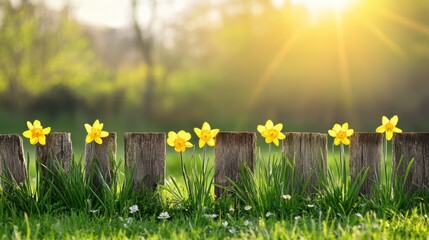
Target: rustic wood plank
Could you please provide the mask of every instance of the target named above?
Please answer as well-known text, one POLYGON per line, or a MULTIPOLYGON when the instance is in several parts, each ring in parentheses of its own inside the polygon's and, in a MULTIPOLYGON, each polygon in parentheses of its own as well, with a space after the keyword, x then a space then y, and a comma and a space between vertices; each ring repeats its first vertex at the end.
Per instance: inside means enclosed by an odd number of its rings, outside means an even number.
POLYGON ((73 158, 73 154, 71 137, 71 133, 59 132, 54 132, 46 135, 46 145, 37 144, 36 149, 36 159, 40 161, 43 165, 43 173, 47 176, 48 169, 54 172, 57 167, 61 167, 65 172, 69 171, 73 158))
POLYGON ((117 137, 116 132, 110 132, 108 137, 103 138, 103 144, 98 144, 94 142, 85 145, 85 174, 87 178, 92 177, 91 182, 92 180, 93 187, 97 188, 101 185, 102 179, 99 178, 96 171, 98 168, 102 175, 103 175, 104 181, 110 185, 111 183, 111 167, 112 161, 116 161, 117 141, 117 137))
MULTIPOLYGON (((27 176, 26 167, 23 150, 23 143, 22 139, 19 135, 15 134, 8 134, 4 135, 0 135, 0 174, 6 178, 10 182, 19 184, 24 182, 27 176)), ((3 185, 8 187, 8 184, 3 185)))
POLYGON ((285 133, 286 137, 283 141, 283 150, 285 155, 291 162, 295 161, 295 175, 301 178, 297 184, 303 185, 305 181, 310 180, 307 189, 308 193, 314 192, 314 188, 318 188, 319 179, 319 175, 321 171, 325 172, 327 165, 327 134, 315 133, 311 133, 289 132, 290 133, 285 133))
POLYGON ((365 171, 365 169, 369 168, 367 177, 360 191, 361 194, 367 194, 367 195, 371 193, 371 188, 377 176, 380 176, 380 165, 382 161, 383 153, 383 134, 377 133, 355 133, 351 136, 350 153, 349 151, 350 159, 349 157, 350 176, 355 180, 360 171, 365 171))
POLYGON ((158 184, 164 184, 165 170, 166 146, 166 140, 165 133, 136 133, 126 132, 124 135, 124 143, 125 165, 134 175, 133 178, 133 186, 136 191, 140 191, 144 188, 148 188, 154 190, 158 184))
POLYGON ((393 148, 392 154, 393 164, 393 170, 397 169, 401 157, 403 158, 398 170, 398 176, 394 176, 403 178, 405 175, 407 166, 414 157, 414 162, 412 166, 407 180, 405 184, 405 190, 409 190, 413 192, 417 191, 422 186, 429 187, 429 139, 429 133, 400 133, 394 135, 392 146, 393 148))
MULTIPOLYGON (((227 177, 235 181, 239 181, 239 176, 240 168, 245 164, 253 170, 256 153, 256 133, 250 132, 224 132, 220 131, 216 137, 215 154, 215 183, 222 186, 229 186, 227 179, 227 177)), ((222 189, 216 186, 215 187, 215 195, 219 198, 222 194, 222 189)))

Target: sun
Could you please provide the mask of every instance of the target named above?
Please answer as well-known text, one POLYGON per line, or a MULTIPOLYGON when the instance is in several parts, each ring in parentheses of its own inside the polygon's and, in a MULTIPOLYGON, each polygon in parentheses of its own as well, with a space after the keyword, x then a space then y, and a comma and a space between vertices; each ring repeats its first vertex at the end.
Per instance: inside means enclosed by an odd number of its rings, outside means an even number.
POLYGON ((295 5, 300 5, 305 6, 305 7, 313 17, 317 17, 326 12, 338 12, 336 13, 343 11, 351 6, 354 1, 355 0, 291 0, 291 3, 295 5))

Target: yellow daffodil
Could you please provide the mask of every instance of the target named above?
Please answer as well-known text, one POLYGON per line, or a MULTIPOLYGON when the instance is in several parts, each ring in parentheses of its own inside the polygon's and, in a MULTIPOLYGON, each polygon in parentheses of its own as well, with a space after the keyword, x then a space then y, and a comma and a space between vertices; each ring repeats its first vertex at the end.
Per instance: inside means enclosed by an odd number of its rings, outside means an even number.
POLYGON ((109 136, 109 133, 105 131, 102 131, 104 124, 99 122, 98 118, 93 124, 92 126, 88 124, 86 124, 84 125, 87 132, 86 143, 90 143, 93 141, 94 141, 98 144, 102 144, 102 138, 109 136))
POLYGON ((191 139, 191 134, 182 130, 177 133, 170 131, 168 134, 167 144, 173 147, 174 147, 175 151, 178 152, 183 152, 187 149, 185 148, 189 148, 193 147, 193 144, 189 143, 191 142, 187 142, 191 139))
POLYGON ((51 129, 50 127, 44 128, 42 126, 40 121, 39 120, 35 120, 33 124, 31 122, 27 121, 27 125, 29 130, 23 132, 23 136, 30 139, 30 143, 33 145, 39 143, 42 145, 46 145, 46 135, 50 133, 51 129))
POLYGON ((335 138, 334 140, 334 144, 337 145, 338 145, 341 143, 345 144, 343 145, 348 145, 350 144, 350 140, 347 138, 350 137, 352 134, 353 136, 354 130, 352 129, 348 129, 348 123, 344 123, 342 126, 339 124, 335 124, 332 129, 333 130, 329 130, 328 132, 330 136, 335 138))
POLYGON ((402 133, 402 130, 396 127, 396 126, 398 122, 398 117, 399 116, 395 115, 390 120, 385 116, 382 117, 382 125, 377 128, 376 131, 378 133, 382 133, 386 132, 386 138, 387 140, 391 140, 394 132, 397 133, 402 133))
POLYGON ((272 142, 277 146, 279 146, 279 140, 281 140, 285 139, 285 136, 281 131, 283 127, 281 123, 274 125, 272 121, 271 120, 267 120, 265 126, 261 125, 257 125, 257 129, 265 139, 266 143, 270 143, 272 142))
POLYGON ((197 128, 194 128, 195 135, 196 134, 199 138, 199 147, 202 148, 206 144, 209 146, 213 147, 215 144, 215 139, 214 139, 219 132, 219 129, 211 129, 211 128, 209 124, 210 123, 204 122, 201 129, 197 128))

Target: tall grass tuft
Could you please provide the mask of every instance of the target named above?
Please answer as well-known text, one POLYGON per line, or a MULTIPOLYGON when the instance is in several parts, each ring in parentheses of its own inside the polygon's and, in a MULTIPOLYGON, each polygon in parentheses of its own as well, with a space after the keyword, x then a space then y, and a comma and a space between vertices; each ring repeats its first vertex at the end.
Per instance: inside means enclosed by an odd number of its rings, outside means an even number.
POLYGON ((280 157, 276 156, 271 157, 268 153, 268 158, 264 158, 259 151, 254 171, 254 173, 248 165, 241 166, 239 175, 240 180, 236 182, 230 179, 228 179, 233 188, 225 188, 238 198, 242 205, 249 205, 258 212, 264 214, 269 211, 281 215, 289 214, 299 210, 299 206, 302 202, 308 183, 308 179, 301 179, 295 172, 295 164, 283 155, 282 153, 280 157))

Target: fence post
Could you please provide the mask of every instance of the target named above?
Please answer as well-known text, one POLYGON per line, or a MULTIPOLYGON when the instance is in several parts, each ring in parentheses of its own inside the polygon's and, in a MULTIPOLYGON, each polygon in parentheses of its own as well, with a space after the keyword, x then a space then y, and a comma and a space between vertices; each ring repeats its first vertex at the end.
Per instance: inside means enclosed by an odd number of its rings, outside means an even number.
POLYGON ((60 167, 66 172, 68 172, 72 163, 73 155, 71 136, 71 134, 63 132, 61 133, 57 132, 55 133, 51 133, 46 136, 46 145, 37 144, 36 151, 36 160, 39 160, 43 166, 42 165, 43 172, 46 176, 49 168, 50 171, 55 171, 56 167, 60 167))
MULTIPOLYGON (((283 141, 283 150, 285 155, 291 162, 295 161, 295 175, 301 177, 301 186, 305 181, 309 180, 309 186, 318 187, 319 179, 319 174, 326 171, 327 163, 327 134, 315 133, 310 133, 288 132, 290 133, 285 133, 286 137, 283 141)), ((314 192, 314 188, 307 187, 307 192, 309 193, 314 192)))
POLYGON ((133 177, 133 186, 136 191, 141 191, 142 188, 155 189, 158 184, 164 184, 165 168, 166 146, 165 133, 136 133, 126 132, 124 135, 124 143, 125 165, 132 175, 133 177))
MULTIPOLYGON (((224 132, 220 131, 216 137, 215 154, 215 183, 222 186, 229 186, 227 179, 228 177, 234 181, 239 181, 240 166, 246 165, 253 170, 256 153, 256 134, 252 132, 224 132)), ((222 194, 222 188, 215 186, 215 195, 219 198, 222 194)))
POLYGON ((376 179, 376 176, 380 176, 379 173, 380 166, 383 155, 383 135, 379 133, 354 133, 351 137, 350 149, 349 153, 350 157, 349 160, 350 174, 352 179, 356 179, 359 172, 364 171, 369 168, 367 177, 364 182, 360 191, 361 194, 370 194, 372 185, 376 179))
POLYGON ((103 180, 110 185, 112 178, 111 168, 112 162, 116 162, 117 141, 117 137, 116 132, 110 132, 108 137, 102 139, 104 143, 100 144, 95 143, 94 141, 88 144, 85 144, 85 174, 87 179, 91 177, 92 184, 94 188, 98 188, 101 184, 103 180), (99 171, 104 179, 99 179, 99 171))
MULTIPOLYGON (((26 169, 26 165, 23 152, 23 144, 22 139, 19 135, 15 134, 0 135, 0 174, 12 183, 17 183, 19 184, 25 182, 27 176, 26 169)), ((3 186, 8 186, 8 184, 3 184, 3 186)))
POLYGON ((398 177, 404 177, 406 172, 407 166, 414 157, 414 161, 405 184, 404 189, 413 192, 424 186, 429 188, 429 133, 399 133, 394 135, 392 146, 393 150, 392 156, 393 162, 393 173, 397 170, 397 174, 394 179, 398 177), (399 165, 401 159, 402 157, 402 163, 399 165))

